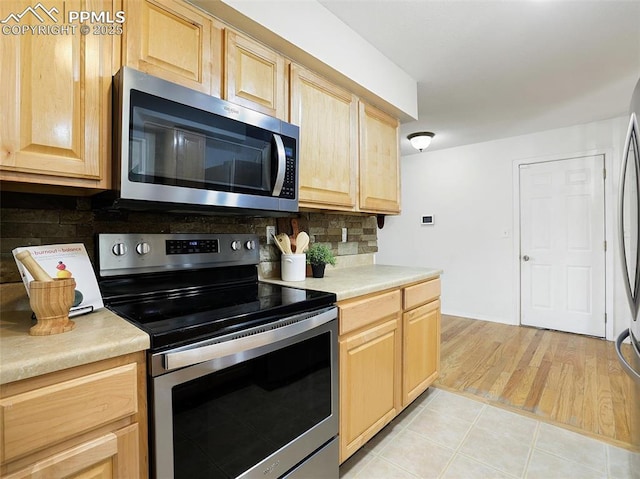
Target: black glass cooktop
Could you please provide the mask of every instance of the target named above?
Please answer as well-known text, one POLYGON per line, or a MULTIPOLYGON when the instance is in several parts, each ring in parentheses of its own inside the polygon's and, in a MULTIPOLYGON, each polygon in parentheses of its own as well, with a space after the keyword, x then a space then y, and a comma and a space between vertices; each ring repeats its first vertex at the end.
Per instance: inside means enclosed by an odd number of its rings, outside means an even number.
POLYGON ((126 297, 105 297, 105 304, 118 315, 128 320, 149 334, 151 339, 151 349, 155 352, 197 341, 236 332, 280 319, 292 315, 332 305, 336 300, 335 294, 323 292, 299 289, 259 282, 207 286, 203 285, 178 288, 165 288, 154 292, 144 291, 139 280, 128 285, 126 297))

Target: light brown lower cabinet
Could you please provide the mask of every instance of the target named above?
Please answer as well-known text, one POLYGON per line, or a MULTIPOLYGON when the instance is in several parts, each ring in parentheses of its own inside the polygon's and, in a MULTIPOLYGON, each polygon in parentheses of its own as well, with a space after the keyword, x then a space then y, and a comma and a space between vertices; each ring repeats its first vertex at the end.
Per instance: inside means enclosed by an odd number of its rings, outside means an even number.
POLYGON ((0 475, 7 479, 30 478, 143 478, 148 477, 146 406, 146 378, 144 353, 140 352, 52 373, 0 386, 0 419, 2 433, 0 437, 0 475))
POLYGON ((402 403, 403 407, 407 406, 428 388, 437 378, 439 367, 440 317, 440 300, 435 300, 403 314, 403 386, 402 403))
POLYGON ((398 414, 400 405, 397 393, 400 380, 400 320, 395 316, 388 320, 350 335, 340 341, 340 394, 341 398, 340 425, 340 453, 342 460, 352 455, 398 414))
POLYGON ((438 375, 440 359, 440 279, 436 278, 397 289, 355 298, 338 303, 340 314, 339 357, 340 399, 340 464, 352 455, 431 385, 438 375))

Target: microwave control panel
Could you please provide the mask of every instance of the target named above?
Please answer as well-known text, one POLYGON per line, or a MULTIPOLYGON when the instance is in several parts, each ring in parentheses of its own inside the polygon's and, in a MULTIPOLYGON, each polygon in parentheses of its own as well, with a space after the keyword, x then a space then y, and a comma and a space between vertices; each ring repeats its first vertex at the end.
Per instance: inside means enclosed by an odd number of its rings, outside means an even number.
POLYGON ((285 175, 283 185, 281 192, 279 196, 283 198, 291 199, 295 199, 296 194, 295 193, 296 173, 295 162, 295 158, 287 155, 286 162, 285 175))

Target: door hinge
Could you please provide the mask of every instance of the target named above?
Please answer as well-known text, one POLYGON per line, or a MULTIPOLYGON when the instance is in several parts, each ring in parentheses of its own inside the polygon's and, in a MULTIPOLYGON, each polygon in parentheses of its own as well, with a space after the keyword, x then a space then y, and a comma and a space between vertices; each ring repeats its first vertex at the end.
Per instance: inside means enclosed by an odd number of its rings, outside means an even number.
POLYGON ((604 250, 606 253, 607 249, 607 242, 605 239, 604 244, 604 250))
POLYGON ((606 168, 603 168, 603 179, 606 180, 607 174, 607 172, 606 168))
POLYGON ((607 313, 604 314, 605 326, 607 323, 607 313))

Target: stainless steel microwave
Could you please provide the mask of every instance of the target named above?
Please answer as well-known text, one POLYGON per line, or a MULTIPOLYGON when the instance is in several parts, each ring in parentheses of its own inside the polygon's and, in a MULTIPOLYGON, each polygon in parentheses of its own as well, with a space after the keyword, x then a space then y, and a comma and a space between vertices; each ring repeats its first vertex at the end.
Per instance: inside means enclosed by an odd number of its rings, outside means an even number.
POLYGON ((219 212, 221 207, 262 212, 298 212, 298 165, 299 127, 278 119, 140 72, 124 66, 114 78, 114 153, 115 160, 114 183, 117 196, 113 206, 132 209, 160 208, 169 211, 219 212))

